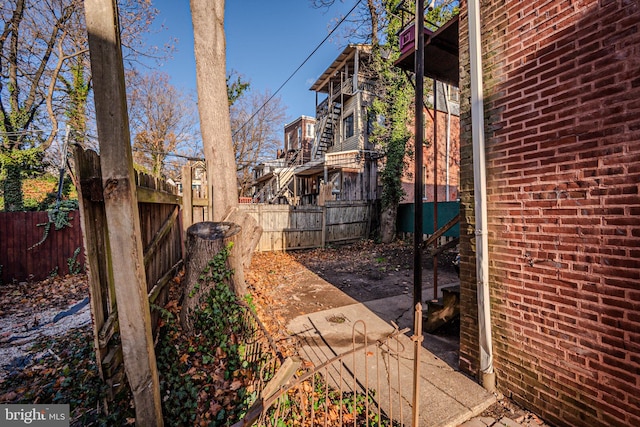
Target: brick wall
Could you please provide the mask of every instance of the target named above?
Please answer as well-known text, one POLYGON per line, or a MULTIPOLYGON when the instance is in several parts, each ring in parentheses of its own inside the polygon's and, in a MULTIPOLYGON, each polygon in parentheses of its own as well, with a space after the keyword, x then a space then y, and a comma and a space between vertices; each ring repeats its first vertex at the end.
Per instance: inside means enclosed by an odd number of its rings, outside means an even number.
MULTIPOLYGON (((482 0, 482 14, 490 263, 490 284, 495 366, 499 390, 554 424, 576 426, 640 425, 640 3, 626 0, 525 2, 513 0, 482 0)), ((473 180, 469 96, 468 26, 466 1, 461 1, 461 286, 461 370, 478 375, 478 341, 474 253, 473 180)))
MULTIPOLYGON (((450 120, 449 156, 446 155, 447 151, 446 135, 447 125, 447 113, 439 110, 436 114, 437 118, 438 150, 437 165, 438 201, 456 201, 459 196, 458 190, 460 161, 459 152, 460 118, 452 113, 450 120), (446 171, 447 159, 449 163, 449 199, 447 200, 447 186, 446 171)), ((425 129, 423 153, 423 163, 426 167, 426 178, 423 174, 423 181, 426 185, 426 201, 432 202, 434 198, 434 172, 433 168, 434 160, 434 130, 433 109, 427 109, 424 119, 425 129)), ((401 203, 414 203, 415 183, 414 176, 415 166, 414 155, 405 157, 404 175, 401 179, 403 189, 405 193, 401 203)), ((407 143, 407 151, 415 153, 415 141, 413 135, 407 143)), ((415 124, 412 118, 408 126, 411 136, 415 131, 415 124)))

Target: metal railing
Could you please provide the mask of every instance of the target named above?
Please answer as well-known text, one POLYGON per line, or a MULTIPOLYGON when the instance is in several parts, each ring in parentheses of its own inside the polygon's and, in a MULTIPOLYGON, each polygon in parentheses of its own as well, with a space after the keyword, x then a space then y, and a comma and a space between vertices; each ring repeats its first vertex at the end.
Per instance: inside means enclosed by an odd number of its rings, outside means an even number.
MULTIPOLYGON (((235 427, 256 425, 262 427, 303 426, 414 426, 420 412, 416 402, 416 386, 415 378, 418 373, 414 368, 414 387, 408 384, 406 373, 407 350, 399 338, 410 329, 399 330, 394 324, 395 330, 385 338, 372 343, 368 342, 366 322, 356 321, 352 329, 351 349, 316 366, 308 362, 287 360, 279 371, 288 370, 286 374, 264 388, 268 393, 262 395, 243 420, 234 425, 235 427)), ((414 346, 421 346, 419 339, 413 339, 414 346)))

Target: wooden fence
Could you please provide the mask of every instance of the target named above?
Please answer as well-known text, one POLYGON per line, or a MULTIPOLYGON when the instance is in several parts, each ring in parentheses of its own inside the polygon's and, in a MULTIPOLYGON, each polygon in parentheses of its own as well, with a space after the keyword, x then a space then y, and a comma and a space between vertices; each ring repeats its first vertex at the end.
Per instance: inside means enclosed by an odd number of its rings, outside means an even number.
MULTIPOLYGON (((118 268, 118 259, 110 259, 113 252, 109 246, 99 156, 94 152, 75 147, 74 152, 76 177, 80 184, 78 193, 81 208, 84 239, 89 276, 92 315, 93 313, 96 356, 100 373, 113 392, 125 383, 124 377, 122 348, 117 333, 119 329, 115 292, 115 286, 112 276, 112 269, 118 268)), ((144 249, 144 264, 149 302, 161 306, 166 303, 168 290, 166 286, 175 274, 181 263, 182 257, 182 230, 180 222, 180 214, 181 198, 175 194, 177 189, 164 182, 143 174, 136 174, 138 206, 142 245, 144 249)), ((155 328, 157 324, 157 312, 152 309, 151 324, 155 328)))
POLYGON ((372 204, 365 202, 343 201, 326 202, 325 206, 295 206, 271 204, 240 204, 239 209, 255 218, 264 229, 256 251, 283 251, 293 249, 301 249, 323 247, 328 244, 335 243, 343 243, 365 238, 369 235, 373 213, 372 204))
POLYGON ((82 232, 80 224, 80 215, 78 211, 73 211, 68 214, 70 225, 58 230, 51 224, 45 239, 45 224, 49 222, 47 212, 6 212, 0 213, 0 267, 2 283, 8 283, 14 280, 19 281, 33 280, 38 281, 55 274, 63 275, 69 273, 69 263, 72 262, 72 268, 84 265, 84 252, 82 248, 82 232))
MULTIPOLYGON (((284 251, 292 249, 306 249, 322 247, 328 244, 349 242, 368 237, 375 226, 377 204, 365 201, 323 201, 323 206, 314 206, 310 205, 296 206, 281 204, 251 203, 252 198, 240 198, 238 209, 252 216, 264 230, 255 251, 284 251)), ((212 211, 211 203, 207 196, 212 191, 207 183, 205 167, 202 162, 191 162, 182 167, 183 227, 185 231, 193 223, 211 220, 208 213, 212 211)))

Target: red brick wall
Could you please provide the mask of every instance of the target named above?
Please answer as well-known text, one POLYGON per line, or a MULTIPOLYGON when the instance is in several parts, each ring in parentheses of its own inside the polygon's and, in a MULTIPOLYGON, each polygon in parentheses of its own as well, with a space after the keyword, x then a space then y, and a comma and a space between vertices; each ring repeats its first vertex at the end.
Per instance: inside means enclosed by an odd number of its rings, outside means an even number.
MULTIPOLYGON (((523 2, 514 0, 482 0, 483 46, 490 260, 490 282, 495 366, 499 390, 557 425, 583 426, 640 425, 640 2, 616 0, 523 2)), ((474 252, 473 185, 469 107, 469 65, 466 2, 462 2, 461 20, 461 193, 463 216, 461 227, 461 281, 462 287, 461 368, 472 375, 478 375, 478 342, 474 252)))
MULTIPOLYGON (((426 185, 426 201, 433 202, 434 198, 434 170, 433 166, 434 160, 434 150, 433 143, 434 139, 433 110, 428 108, 424 118, 425 128, 423 155, 423 164, 426 168, 426 179, 423 175, 423 181, 426 185)), ((459 151, 460 120, 458 116, 452 114, 450 122, 449 161, 449 201, 454 201, 458 198, 459 172, 460 164, 459 151)), ((447 118, 446 112, 438 111, 437 116, 438 149, 437 168, 438 202, 447 201, 447 182, 446 178, 447 148, 446 140, 447 118)), ((405 158, 404 174, 402 178, 402 184, 405 196, 400 203, 413 203, 415 190, 414 173, 415 169, 414 154, 405 158)), ((415 154, 414 141, 413 135, 408 143, 408 151, 415 154)), ((415 131, 415 125, 413 121, 407 125, 412 136, 415 131)))

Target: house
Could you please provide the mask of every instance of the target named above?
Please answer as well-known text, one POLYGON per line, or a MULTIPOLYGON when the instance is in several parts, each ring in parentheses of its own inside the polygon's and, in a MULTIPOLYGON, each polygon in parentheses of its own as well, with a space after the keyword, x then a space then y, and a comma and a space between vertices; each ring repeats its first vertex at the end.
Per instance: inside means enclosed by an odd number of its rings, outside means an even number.
POLYGON ((316 118, 302 115, 297 119, 285 125, 284 130, 285 139, 284 144, 284 151, 278 154, 278 158, 284 157, 287 164, 301 165, 311 160, 311 153, 315 137, 315 126, 316 118))
POLYGON ((351 44, 346 47, 310 88, 316 92, 316 120, 303 116, 285 127, 285 149, 280 155, 282 160, 277 166, 269 167, 270 176, 259 171, 256 177, 256 199, 261 202, 278 203, 284 202, 296 205, 318 204, 326 200, 372 201, 378 197, 377 182, 377 162, 380 156, 368 138, 371 127, 368 109, 373 99, 372 84, 363 71, 370 58, 370 46, 351 44), (310 129, 316 131, 312 143, 308 139, 310 129))
MULTIPOLYGON (((206 198, 206 172, 205 163, 202 159, 188 163, 190 164, 192 189, 196 197, 202 198, 206 198)), ((182 194, 183 190, 183 179, 182 175, 186 169, 182 169, 175 178, 175 180, 171 179, 167 181, 177 187, 178 194, 182 194)))
POLYGON ((461 108, 461 294, 460 369, 478 378, 493 374, 498 390, 557 426, 640 426, 640 137, 640 9, 637 2, 613 1, 567 1, 523 2, 515 0, 491 0, 460 3, 460 85, 462 101, 461 108), (481 48, 481 80, 484 87, 483 116, 486 193, 474 195, 473 163, 481 160, 473 155, 472 108, 470 53, 477 39, 481 48), (486 200, 487 222, 483 230, 476 230, 478 200, 486 200), (483 317, 478 302, 479 286, 487 286, 489 317, 483 317), (478 323, 484 319, 491 338, 486 348, 480 348, 478 323), (487 239, 488 251, 481 260, 476 251, 481 234, 487 239), (477 263, 486 262, 488 283, 476 274, 477 263), (478 33, 469 31, 469 22, 481 22, 478 33))

